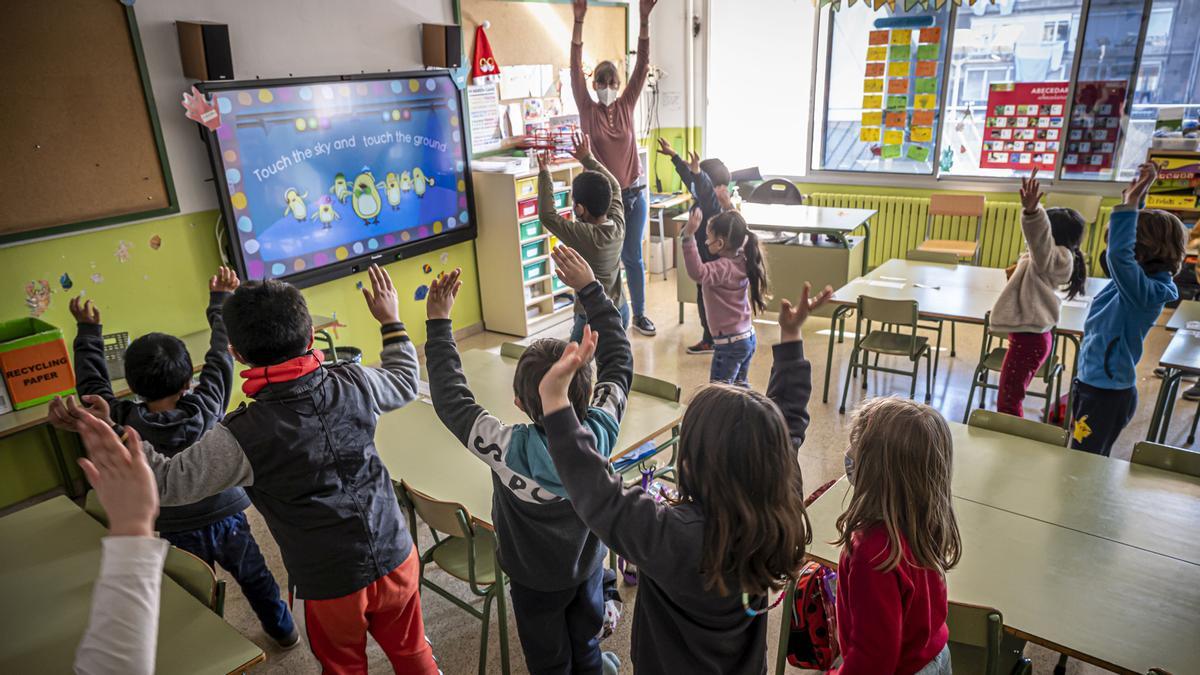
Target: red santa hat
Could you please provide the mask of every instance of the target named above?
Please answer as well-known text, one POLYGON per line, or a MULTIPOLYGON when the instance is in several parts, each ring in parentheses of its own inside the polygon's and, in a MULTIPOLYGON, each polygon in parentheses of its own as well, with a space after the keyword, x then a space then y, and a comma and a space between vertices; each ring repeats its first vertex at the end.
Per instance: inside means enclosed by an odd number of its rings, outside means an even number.
POLYGON ((479 84, 499 81, 500 68, 494 56, 492 48, 485 32, 490 23, 485 21, 476 28, 476 35, 471 75, 474 84, 479 84))

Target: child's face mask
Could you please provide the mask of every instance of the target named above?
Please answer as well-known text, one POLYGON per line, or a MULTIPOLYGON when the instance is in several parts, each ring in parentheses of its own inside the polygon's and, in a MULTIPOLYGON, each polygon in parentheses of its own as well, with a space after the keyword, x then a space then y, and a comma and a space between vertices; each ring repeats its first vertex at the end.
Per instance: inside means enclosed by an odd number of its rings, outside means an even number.
POLYGON ((850 484, 854 486, 854 460, 848 451, 844 456, 844 463, 846 476, 850 484))

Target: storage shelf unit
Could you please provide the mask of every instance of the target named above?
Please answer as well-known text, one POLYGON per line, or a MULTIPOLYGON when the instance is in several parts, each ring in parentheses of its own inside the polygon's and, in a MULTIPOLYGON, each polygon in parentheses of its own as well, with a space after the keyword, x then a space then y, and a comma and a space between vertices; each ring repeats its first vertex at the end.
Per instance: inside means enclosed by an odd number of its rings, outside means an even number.
POLYGON ((1173 213, 1190 226, 1197 222, 1200 211, 1200 151, 1152 149, 1148 152, 1147 160, 1160 166, 1160 180, 1152 187, 1146 204, 1148 208, 1156 208, 1173 213))

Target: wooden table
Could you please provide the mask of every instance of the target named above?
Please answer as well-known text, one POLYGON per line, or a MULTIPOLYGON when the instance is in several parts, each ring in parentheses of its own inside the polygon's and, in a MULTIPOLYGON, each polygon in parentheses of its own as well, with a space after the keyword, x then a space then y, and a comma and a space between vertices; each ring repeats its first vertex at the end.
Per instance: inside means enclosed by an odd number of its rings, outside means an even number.
MULTIPOLYGON (((376 448, 394 480, 403 480, 415 489, 437 499, 461 503, 480 525, 491 529, 492 487, 491 470, 460 443, 442 424, 429 401, 419 400, 381 417, 376 434, 376 448)), ((513 401, 512 381, 517 360, 501 356, 496 349, 470 350, 462 353, 463 368, 476 400, 492 414, 508 424, 529 423, 528 417, 517 409, 513 401)), ((685 405, 634 391, 630 397, 613 455, 614 459, 668 432, 681 421, 685 405)))
MULTIPOLYGON (((88 622, 94 582, 99 572, 103 527, 65 497, 58 497, 0 518, 0 592, 5 608, 0 617, 0 673, 71 673, 76 649, 88 622)), ((156 673, 238 673, 266 659, 263 651, 166 576, 162 582, 156 673)))
MULTIPOLYGON (((1059 494, 1063 516, 1044 520, 961 496, 960 491, 973 492, 978 488, 969 472, 965 476, 961 466, 979 458, 973 454, 974 429, 967 440, 956 428, 954 494, 954 507, 963 542, 963 560, 948 576, 949 601, 995 607, 1002 612, 1006 629, 1022 638, 1114 672, 1144 673, 1153 666, 1177 673, 1193 672, 1200 661, 1200 642, 1194 638, 1200 618, 1200 565, 1155 550, 1171 542, 1146 538, 1154 548, 1142 548, 1053 522, 1085 515, 1082 509, 1071 509, 1068 495, 1059 494)), ((841 550, 828 544, 836 538, 835 522, 849 501, 849 485, 844 477, 808 509, 814 532, 808 555, 835 566, 841 550)), ((1096 458, 1117 465, 1105 471, 1095 468, 1074 474, 1079 481, 1106 474, 1113 480, 1123 471, 1133 474, 1127 487, 1137 484, 1140 499, 1151 500, 1172 486, 1170 475, 1147 474, 1118 459, 1096 458)), ((1183 513, 1162 512, 1163 530, 1180 539, 1193 529, 1200 506, 1194 498, 1183 513)), ((1046 445, 1043 449, 1027 448, 1023 460, 1038 451, 1050 456, 1022 473, 1022 478, 1037 480, 1036 472, 1072 451, 1046 445)), ((1045 516, 1056 516, 1047 507, 1056 494, 1047 492, 1044 503, 1022 507, 1045 516)), ((1114 511, 1103 510, 1085 527, 1103 530, 1113 525, 1105 521, 1114 511)), ((1012 506, 1008 497, 1022 486, 1001 486, 997 504, 1012 506)), ((1080 491, 1093 487, 1099 499, 1114 496, 1101 484, 1079 486, 1080 491)), ((1070 475, 1042 479, 1071 481, 1070 475)), ((1184 483, 1184 490, 1194 490, 1194 483, 1184 483)))
POLYGON ((1168 321, 1165 326, 1166 330, 1171 331, 1175 331, 1186 328, 1189 322, 1200 322, 1200 301, 1182 300, 1168 321))
POLYGON ((648 206, 651 212, 651 220, 659 225, 659 252, 662 263, 662 276, 665 281, 668 277, 665 253, 666 249, 665 222, 665 215, 667 210, 690 203, 692 199, 691 195, 685 192, 670 194, 651 194, 648 206))
MULTIPOLYGON (((1161 443, 1165 442, 1180 383, 1185 373, 1200 373, 1200 331, 1181 329, 1176 331, 1159 361, 1159 365, 1166 369, 1152 415, 1146 440, 1161 443)), ((1194 440, 1196 420, 1194 418, 1190 442, 1194 440)))

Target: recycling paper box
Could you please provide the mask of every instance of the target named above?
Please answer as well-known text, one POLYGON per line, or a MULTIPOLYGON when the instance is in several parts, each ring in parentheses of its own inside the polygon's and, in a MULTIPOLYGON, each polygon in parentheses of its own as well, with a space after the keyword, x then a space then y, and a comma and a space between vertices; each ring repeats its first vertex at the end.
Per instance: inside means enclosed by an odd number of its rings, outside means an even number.
POLYGON ((0 323, 0 365, 13 407, 18 410, 49 401, 55 396, 73 393, 75 385, 74 374, 68 355, 67 347, 60 329, 36 318, 23 318, 0 323))

